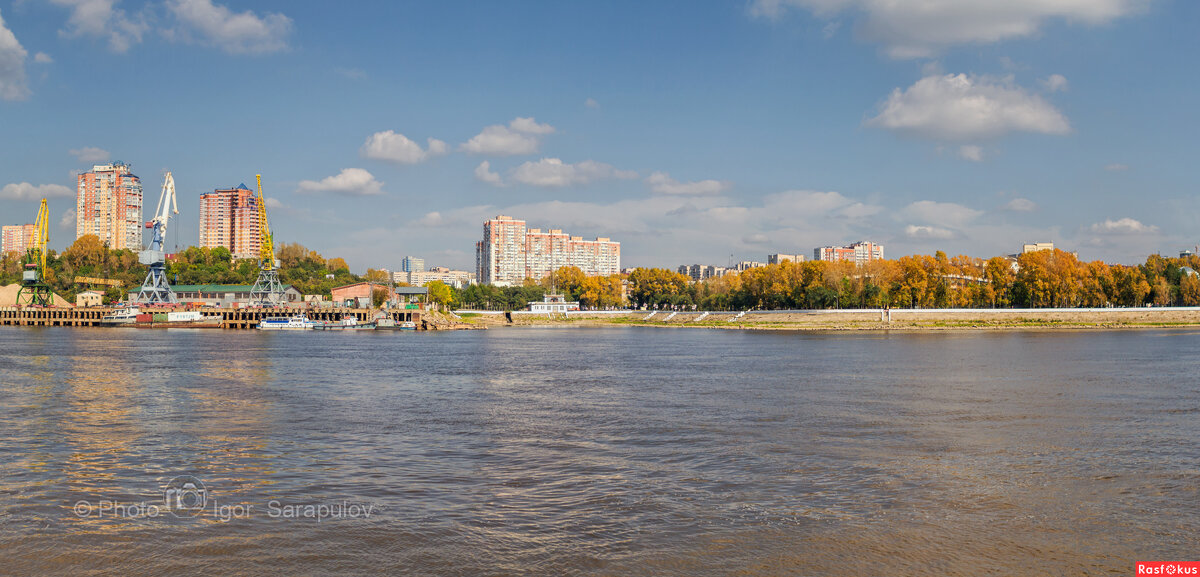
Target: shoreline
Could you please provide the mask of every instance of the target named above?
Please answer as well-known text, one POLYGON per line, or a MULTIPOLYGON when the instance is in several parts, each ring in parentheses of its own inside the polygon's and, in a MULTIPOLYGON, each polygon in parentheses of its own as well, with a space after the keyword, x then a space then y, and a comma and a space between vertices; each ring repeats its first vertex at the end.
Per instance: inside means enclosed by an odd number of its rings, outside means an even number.
POLYGON ((642 326, 672 328, 696 328, 750 330, 834 331, 986 331, 1039 329, 1080 330, 1200 328, 1200 307, 1147 307, 1142 308, 1084 309, 892 309, 890 323, 886 312, 879 309, 850 309, 799 311, 709 312, 668 313, 644 311, 576 311, 563 315, 534 314, 527 311, 515 311, 509 323, 503 313, 479 311, 455 311, 464 323, 487 327, 608 326, 642 326))

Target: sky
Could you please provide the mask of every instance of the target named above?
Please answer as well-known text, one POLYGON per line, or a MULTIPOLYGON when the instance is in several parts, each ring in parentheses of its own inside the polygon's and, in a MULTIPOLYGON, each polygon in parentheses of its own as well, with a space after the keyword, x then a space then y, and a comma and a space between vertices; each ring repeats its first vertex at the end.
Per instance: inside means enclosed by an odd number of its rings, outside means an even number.
POLYGON ((1023 243, 1050 241, 1086 260, 1136 264, 1153 252, 1171 256, 1200 244, 1197 163, 1200 2, 1177 0, 756 0, 737 2, 354 2, 175 0, 0 0, 0 224, 32 223, 41 197, 49 197, 52 249, 74 242, 74 176, 97 163, 119 160, 130 164, 145 186, 144 220, 149 220, 168 169, 176 181, 180 212, 171 223, 167 245, 197 245, 199 194, 262 178, 274 238, 346 259, 354 270, 398 267, 404 255, 423 257, 428 265, 472 270, 484 219, 503 214, 587 238, 609 237, 622 243, 622 267, 721 264, 865 240, 883 243, 889 258, 937 251, 983 257, 1019 252, 1023 243))

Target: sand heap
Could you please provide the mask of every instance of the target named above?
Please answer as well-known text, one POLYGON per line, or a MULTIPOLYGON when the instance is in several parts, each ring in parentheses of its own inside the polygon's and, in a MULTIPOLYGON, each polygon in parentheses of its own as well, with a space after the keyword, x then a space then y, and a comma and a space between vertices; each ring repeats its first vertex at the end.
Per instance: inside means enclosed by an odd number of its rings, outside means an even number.
MULTIPOLYGON (((11 284, 6 286, 0 286, 0 306, 15 306, 18 294, 21 288, 21 284, 11 284)), ((52 303, 54 306, 67 307, 73 307, 73 304, 57 294, 53 294, 52 303)))

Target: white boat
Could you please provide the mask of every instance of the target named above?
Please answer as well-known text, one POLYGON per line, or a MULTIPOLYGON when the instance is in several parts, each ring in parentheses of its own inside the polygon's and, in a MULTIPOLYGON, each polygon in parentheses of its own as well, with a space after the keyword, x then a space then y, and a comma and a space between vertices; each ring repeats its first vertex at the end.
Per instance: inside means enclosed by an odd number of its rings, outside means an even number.
POLYGON ((325 321, 312 323, 315 330, 373 330, 376 326, 374 322, 359 323, 357 317, 350 315, 344 315, 340 321, 325 321))
POLYGON ((124 308, 116 309, 111 313, 102 317, 101 324, 106 325, 115 325, 128 324, 136 322, 137 317, 140 313, 139 307, 130 306, 124 308))
POLYGON ((298 314, 290 317, 279 317, 265 318, 261 320, 257 328, 260 330, 312 330, 315 324, 303 314, 298 314))

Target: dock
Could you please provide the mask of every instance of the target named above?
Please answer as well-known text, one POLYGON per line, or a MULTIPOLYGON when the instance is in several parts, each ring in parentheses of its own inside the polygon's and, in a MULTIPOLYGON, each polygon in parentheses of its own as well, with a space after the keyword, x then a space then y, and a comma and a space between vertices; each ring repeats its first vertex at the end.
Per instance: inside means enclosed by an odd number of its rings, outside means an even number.
MULTIPOLYGON (((298 307, 290 308, 201 308, 206 317, 220 317, 222 329, 254 329, 263 318, 280 317, 302 314, 315 321, 337 321, 346 316, 356 317, 361 322, 366 322, 376 317, 378 311, 370 309, 318 309, 298 307)), ((0 307, 0 326, 72 326, 76 327, 103 326, 100 319, 117 309, 109 307, 70 308, 66 307, 0 307)), ((398 322, 414 322, 418 329, 432 328, 422 321, 422 310, 408 309, 384 311, 398 322)), ((150 312, 154 309, 145 309, 150 312)))

